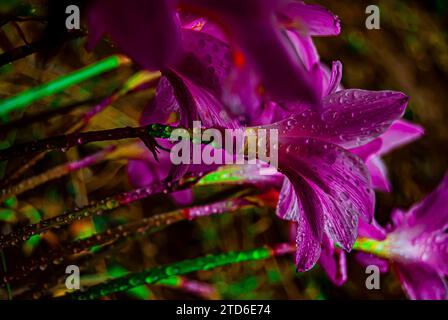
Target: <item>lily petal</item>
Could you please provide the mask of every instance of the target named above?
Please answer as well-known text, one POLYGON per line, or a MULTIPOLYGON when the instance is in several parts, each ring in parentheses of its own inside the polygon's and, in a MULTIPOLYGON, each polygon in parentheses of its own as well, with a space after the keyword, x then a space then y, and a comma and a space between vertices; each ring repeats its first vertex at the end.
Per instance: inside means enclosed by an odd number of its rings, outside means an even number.
POLYGON ((388 153, 394 149, 411 142, 419 138, 424 134, 424 130, 422 127, 400 119, 394 122, 386 132, 374 140, 362 146, 350 150, 362 158, 366 163, 372 176, 372 184, 377 190, 390 193, 391 185, 389 181, 387 169, 383 162, 379 156, 388 153))
POLYGON ((430 266, 422 264, 397 264, 396 269, 397 274, 409 298, 415 300, 444 300, 448 298, 447 293, 447 285, 444 279, 433 269, 430 266))
POLYGON ((291 1, 281 9, 278 15, 280 21, 287 27, 294 28, 299 32, 312 36, 336 36, 340 34, 341 30, 341 24, 339 18, 327 9, 321 6, 312 4, 306 4, 302 1, 291 1))
MULTIPOLYGON (((173 116, 177 119, 181 110, 178 102, 175 97, 173 88, 170 83, 166 77, 161 77, 157 86, 155 95, 148 105, 144 108, 140 121, 140 125, 148 125, 154 123, 167 123, 178 122, 176 121, 169 121, 173 116)), ((184 125, 188 125, 188 122, 182 124, 184 125)))
POLYGON ((317 140, 311 139, 298 138, 290 142, 280 139, 279 158, 279 170, 287 176, 293 185, 298 197, 299 203, 304 200, 300 198, 301 184, 294 180, 299 176, 305 178, 305 182, 314 190, 319 204, 323 214, 326 233, 333 240, 338 243, 346 250, 350 250, 357 236, 357 230, 358 214, 370 222, 373 216, 374 194, 369 188, 370 181, 367 169, 362 161, 354 155, 340 147, 317 140))
POLYGON ((294 221, 298 221, 300 212, 299 211, 299 205, 296 193, 293 186, 287 177, 285 177, 283 183, 280 193, 279 200, 277 205, 276 214, 281 218, 287 220, 294 221))
POLYGON ((421 237, 414 240, 414 244, 416 248, 420 248, 418 250, 422 252, 421 256, 423 261, 432 266, 436 270, 444 274, 448 274, 448 234, 443 229, 438 232, 435 232, 428 236, 421 237))
POLYGON ((176 99, 181 107, 181 123, 185 123, 187 127, 191 126, 193 120, 200 120, 204 127, 238 128, 239 124, 226 113, 223 109, 222 102, 207 90, 198 86, 191 81, 174 72, 164 72, 174 90, 174 94, 176 99))
POLYGON ((364 144, 372 140, 382 134, 391 126, 392 122, 396 120, 402 116, 407 105, 409 98, 402 93, 391 91, 378 91, 378 92, 354 89, 349 89, 336 92, 325 98, 323 104, 324 112, 321 117, 324 123, 329 124, 327 130, 323 130, 324 135, 346 148, 350 148, 364 144))
POLYGON ((448 173, 443 179, 439 186, 419 203, 413 206, 408 212, 409 216, 407 220, 407 225, 410 227, 424 227, 423 232, 427 233, 441 230, 445 230, 448 226, 448 208, 447 204, 448 194, 448 173))
POLYGON ((362 237, 378 240, 383 241, 386 237, 386 230, 379 225, 374 218, 370 223, 366 223, 366 222, 361 220, 360 219, 358 228, 359 234, 359 236, 362 237))
POLYGON ((318 106, 320 101, 316 85, 311 79, 309 73, 297 59, 293 49, 288 42, 287 38, 278 30, 274 14, 283 1, 273 0, 248 0, 244 1, 236 0, 219 1, 199 0, 182 0, 181 4, 191 10, 195 10, 212 18, 226 30, 230 39, 243 54, 242 59, 239 59, 239 64, 248 64, 258 73, 270 98, 277 101, 291 101, 300 100, 308 103, 313 106, 318 106))
POLYGON ((358 156, 363 160, 367 162, 371 156, 376 154, 381 150, 382 144, 382 140, 380 139, 376 139, 366 144, 350 150, 352 152, 358 156))
POLYGON ((169 64, 175 61, 180 47, 180 23, 176 15, 175 0, 146 1, 132 0, 126 0, 126 9, 123 11, 123 1, 119 0, 96 0, 89 6, 88 13, 89 35, 88 48, 92 49, 104 33, 109 34, 121 50, 141 66, 150 70, 159 70, 164 68, 169 64))
MULTIPOLYGON (((128 161, 127 170, 129 181, 133 187, 138 188, 150 185, 156 182, 160 182, 167 178, 168 174, 174 169, 169 158, 169 153, 165 152, 160 153, 158 163, 148 151, 148 156, 143 159, 136 160, 132 159, 128 161)), ((193 198, 193 193, 191 189, 175 192, 170 195, 178 205, 187 205, 191 203, 193 198)), ((185 169, 189 169, 188 165, 185 169)))
POLYGON ((296 263, 297 271, 301 272, 309 270, 316 264, 319 258, 321 250, 321 243, 323 232, 323 222, 322 209, 317 195, 311 186, 301 176, 295 176, 293 185, 300 200, 300 213, 297 222, 297 232, 296 241, 297 245, 296 258, 296 263))
POLYGON ((294 114, 284 120, 272 125, 272 127, 278 128, 284 137, 312 137, 327 141, 344 147, 349 149, 363 145, 373 140, 385 132, 392 124, 396 120, 402 116, 407 105, 408 97, 402 93, 390 91, 380 91, 378 92, 353 89, 337 91, 323 100, 323 109, 322 113, 311 110, 304 111, 298 114, 294 114))
POLYGON ((330 79, 328 86, 325 93, 325 96, 327 96, 333 93, 334 93, 340 89, 340 87, 342 79, 342 68, 343 70, 342 63, 339 61, 333 61, 332 66, 331 72, 330 79))
POLYGON ((344 251, 338 248, 336 249, 329 238, 325 236, 322 245, 322 251, 318 262, 328 276, 332 283, 338 286, 342 285, 346 282, 347 278, 347 272, 346 255, 344 251))
POLYGON ((222 89, 223 85, 228 78, 232 67, 231 52, 228 44, 204 32, 183 29, 182 32, 182 42, 183 50, 182 59, 171 68, 178 74, 192 82, 196 85, 207 90, 215 96, 220 98, 222 94, 222 89))
POLYGON ((401 119, 396 121, 392 125, 380 138, 383 142, 382 147, 379 153, 381 155, 386 154, 395 149, 401 146, 412 142, 420 138, 425 133, 424 128, 416 124, 401 119))
POLYGON ((372 182, 372 186, 376 189, 383 192, 390 192, 392 189, 391 185, 389 181, 387 168, 381 158, 377 157, 373 157, 368 160, 366 164, 371 174, 372 182))
MULTIPOLYGON (((158 163, 150 157, 147 161, 143 160, 129 160, 127 168, 129 178, 131 185, 137 188, 149 185, 152 183, 161 181, 165 178, 168 173, 170 167, 170 163, 169 159, 162 159, 166 161, 158 163)), ((164 155, 168 153, 163 153, 164 155)))

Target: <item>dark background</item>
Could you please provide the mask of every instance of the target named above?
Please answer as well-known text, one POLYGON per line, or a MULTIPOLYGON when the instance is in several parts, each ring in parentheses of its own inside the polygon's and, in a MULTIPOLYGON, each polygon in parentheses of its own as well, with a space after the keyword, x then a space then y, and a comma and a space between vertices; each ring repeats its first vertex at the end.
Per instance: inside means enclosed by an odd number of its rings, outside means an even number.
MULTIPOLYGON (((377 218, 381 224, 387 223, 391 210, 395 207, 408 208, 437 186, 448 167, 447 91, 448 63, 447 19, 448 1, 367 1, 339 0, 335 1, 315 1, 326 6, 341 18, 343 30, 338 38, 318 38, 316 42, 323 61, 329 64, 334 60, 341 60, 344 66, 343 83, 344 87, 374 90, 391 89, 406 92, 411 98, 405 118, 425 126, 426 134, 422 139, 383 157, 389 169, 393 190, 390 194, 377 193, 377 218), (365 29, 365 8, 371 4, 379 5, 381 12, 381 30, 370 30, 365 29)), ((243 215, 223 216, 179 223, 147 239, 131 242, 117 252, 104 258, 94 259, 83 267, 83 273, 100 274, 111 264, 118 264, 132 271, 211 253, 250 249, 264 244, 286 241, 288 237, 288 224, 276 218, 271 210, 243 215)), ((258 262, 239 264, 189 275, 190 278, 214 284, 222 298, 239 299, 384 299, 405 297, 399 284, 392 273, 382 276, 381 291, 367 291, 364 285, 366 274, 350 255, 348 265, 349 281, 339 288, 333 286, 318 266, 308 273, 296 274, 292 256, 258 262)), ((0 222, 3 230, 29 222, 27 214, 35 210, 43 217, 48 218, 75 206, 81 206, 90 201, 130 189, 126 172, 126 161, 118 160, 93 167, 35 189, 20 196, 17 210, 24 216, 13 223, 0 222)), ((84 37, 63 44, 53 43, 40 52, 0 68, 0 97, 6 97, 50 80, 114 53, 116 48, 104 40, 92 54, 84 51, 84 37)), ((26 112, 38 112, 52 106, 81 100, 110 93, 135 71, 129 66, 69 89, 62 93, 33 105, 26 112)), ((87 129, 94 130, 137 124, 140 113, 154 92, 150 90, 121 99, 93 121, 87 129)), ((16 143, 66 132, 67 125, 83 113, 80 109, 28 127, 0 133, 3 138, 16 143)), ((21 21, 17 23, 25 37, 21 37, 16 27, 7 18, 0 31, 0 45, 3 52, 30 42, 48 39, 47 25, 40 21, 21 21)), ((95 227, 125 218, 133 219, 151 215, 172 208, 168 197, 159 197, 116 210, 109 219, 95 221, 95 227)), ((26 174, 30 176, 56 165, 92 152, 102 144, 95 144, 63 154, 50 153, 26 174)), ((23 286, 51 287, 60 280, 61 269, 53 267, 29 277, 23 286)), ((154 298, 162 299, 179 298, 197 298, 180 290, 153 285, 150 289, 154 298)), ((27 257, 24 250, 17 252, 7 252, 7 264, 15 266, 20 265, 27 257)), ((9 164, 4 169, 7 176, 26 163, 29 159, 9 164)), ((36 251, 43 252, 52 242, 45 241, 36 251)), ((29 1, 39 6, 45 7, 45 1, 29 1)), ((65 38, 65 34, 53 35, 49 39, 65 38)), ((120 294, 113 298, 129 298, 128 294, 120 294)), ((56 241, 61 234, 55 233, 56 241)))

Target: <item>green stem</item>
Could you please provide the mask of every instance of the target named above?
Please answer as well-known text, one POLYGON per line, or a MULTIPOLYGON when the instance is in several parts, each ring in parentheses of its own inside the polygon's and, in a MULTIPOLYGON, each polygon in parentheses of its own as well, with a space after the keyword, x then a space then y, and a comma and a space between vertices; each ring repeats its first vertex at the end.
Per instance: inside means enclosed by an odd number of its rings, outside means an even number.
POLYGON ((4 276, 3 281, 6 282, 16 281, 29 275, 43 266, 52 265, 57 265, 68 260, 73 261, 71 255, 91 252, 93 254, 97 253, 98 248, 121 243, 127 240, 142 238, 172 224, 186 220, 193 220, 202 217, 253 209, 254 207, 249 204, 246 200, 239 198, 193 207, 180 209, 165 213, 154 215, 150 217, 113 228, 108 229, 104 232, 82 239, 72 242, 63 243, 60 247, 48 250, 42 255, 34 257, 27 263, 17 267, 15 270, 4 276))
POLYGON ((381 258, 388 258, 387 251, 388 253, 388 243, 385 241, 381 241, 368 238, 360 237, 359 237, 353 246, 353 249, 359 251, 372 254, 377 256, 381 258))
POLYGON ((138 273, 133 273, 89 288, 84 292, 77 292, 64 296, 64 298, 70 298, 82 300, 97 299, 115 293, 126 291, 142 285, 155 283, 172 276, 187 274, 193 272, 203 270, 208 270, 236 263, 251 261, 263 260, 272 257, 295 252, 295 246, 288 243, 281 244, 271 247, 266 246, 248 251, 232 252, 216 255, 210 255, 193 259, 190 259, 174 263, 169 265, 152 268, 138 273))
POLYGON ((54 94, 88 79, 114 69, 130 61, 128 59, 118 55, 114 55, 84 68, 58 78, 45 84, 30 89, 10 98, 4 100, 0 102, 0 117, 4 117, 10 112, 23 109, 34 102, 46 97, 54 94))

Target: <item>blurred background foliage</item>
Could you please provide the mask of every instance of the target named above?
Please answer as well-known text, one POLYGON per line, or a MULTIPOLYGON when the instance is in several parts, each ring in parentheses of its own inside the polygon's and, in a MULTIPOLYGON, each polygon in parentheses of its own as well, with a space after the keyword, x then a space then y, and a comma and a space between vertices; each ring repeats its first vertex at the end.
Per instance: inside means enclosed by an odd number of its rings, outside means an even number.
MULTIPOLYGON (((414 1, 384 0, 380 1, 341 0, 337 1, 313 1, 327 7, 341 17, 343 30, 339 37, 315 39, 323 61, 329 64, 334 60, 341 60, 344 66, 343 83, 345 87, 374 90, 391 89, 405 92, 412 98, 405 118, 420 124, 427 130, 422 139, 385 156, 393 188, 390 194, 377 193, 377 218, 381 224, 387 223, 392 207, 407 208, 437 186, 448 166, 448 135, 446 98, 448 79, 448 2, 443 0, 414 1), (379 5, 381 12, 381 30, 365 29, 365 8, 371 4, 379 5)), ((140 271, 146 268, 212 253, 251 249, 261 245, 287 241, 289 236, 288 224, 276 218, 271 208, 240 214, 225 215, 178 223, 144 239, 132 241, 87 261, 82 267, 82 275, 103 275, 117 270, 140 271)), ((64 5, 64 1, 27 1, 3 0, 0 4, 0 53, 3 57, 12 49, 34 44, 38 52, 0 67, 0 98, 8 97, 99 60, 117 51, 110 42, 104 41, 92 52, 85 52, 83 35, 65 34, 48 22, 58 20, 48 8, 64 5)), ((187 277, 213 285, 216 291, 214 298, 247 299, 333 299, 356 298, 376 299, 405 298, 400 286, 391 273, 382 276, 381 290, 365 290, 365 270, 349 255, 348 267, 349 281, 339 288, 332 285, 318 266, 308 273, 296 274, 292 256, 235 265, 191 274, 187 277)), ((20 226, 58 215, 65 211, 131 188, 126 171, 127 159, 115 159, 71 174, 27 192, 0 205, 0 232, 6 233, 20 226)), ((19 268, 30 256, 42 254, 65 241, 89 235, 125 221, 132 221, 172 209, 175 205, 168 195, 144 200, 116 210, 106 216, 76 223, 66 230, 51 231, 28 241, 18 250, 5 250, 5 264, 7 268, 19 268)), ((36 103, 11 118, 16 119, 77 101, 106 96, 118 89, 137 69, 132 66, 125 66, 36 103)), ((122 98, 96 117, 84 130, 97 130, 137 124, 142 110, 154 95, 152 88, 122 98)), ((29 126, 0 131, 1 147, 63 133, 82 116, 89 104, 29 126)), ((54 291, 63 281, 65 266, 44 266, 23 281, 11 286, 17 296, 31 297, 25 292, 54 291)), ((31 177, 56 165, 77 159, 107 145, 103 143, 94 143, 65 152, 50 152, 24 174, 31 177)), ((194 299, 199 297, 170 286, 157 285, 145 287, 146 298, 167 299, 194 299)), ((31 161, 27 156, 0 166, 0 177, 6 178, 31 161)), ((197 203, 213 199, 220 199, 238 190, 197 190, 197 203)), ((111 297, 130 299, 136 296, 125 292, 111 297)), ((6 298, 6 290, 0 289, 0 298, 6 298)))

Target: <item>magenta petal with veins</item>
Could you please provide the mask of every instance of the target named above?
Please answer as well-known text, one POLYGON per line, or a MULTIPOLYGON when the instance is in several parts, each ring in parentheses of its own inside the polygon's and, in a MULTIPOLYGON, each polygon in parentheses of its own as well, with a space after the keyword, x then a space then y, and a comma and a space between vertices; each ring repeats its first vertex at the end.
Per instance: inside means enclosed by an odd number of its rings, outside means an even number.
POLYGON ((316 84, 301 62, 296 59, 296 55, 287 39, 278 27, 275 14, 284 7, 285 1, 277 0, 248 0, 244 1, 236 0, 219 1, 197 0, 180 0, 181 4, 186 8, 194 10, 212 18, 226 30, 230 40, 244 54, 244 61, 259 74, 264 86, 271 99, 282 101, 301 100, 315 106, 321 103, 316 84))
POLYGON ((369 144, 350 150, 365 160, 371 174, 373 186, 377 189, 384 192, 389 192, 391 188, 386 167, 380 157, 381 156, 390 152, 395 149, 419 139, 424 133, 424 129, 420 126, 401 119, 396 121, 395 121, 387 131, 369 144))
POLYGON ((359 232, 361 236, 373 239, 383 240, 383 234, 387 231, 383 244, 385 257, 380 259, 366 253, 358 254, 357 260, 364 264, 375 264, 383 266, 386 257, 394 268, 405 291, 411 299, 448 299, 448 293, 447 285, 445 278, 448 273, 448 236, 446 232, 448 225, 448 175, 446 175, 438 188, 406 212, 402 210, 394 210, 392 214, 392 224, 385 229, 375 225, 371 226, 361 224, 359 232))
MULTIPOLYGON (((346 250, 350 250, 357 237, 359 216, 369 223, 373 217, 374 197, 370 175, 364 161, 346 149, 357 145, 359 155, 366 160, 371 153, 381 150, 382 142, 375 139, 389 129, 390 125, 402 115, 409 99, 402 93, 389 91, 374 92, 361 90, 345 90, 337 91, 330 89, 333 93, 324 99, 322 112, 317 112, 310 109, 290 116, 284 120, 260 128, 277 129, 279 133, 279 170, 287 177, 281 190, 277 211, 279 217, 299 222, 298 227, 303 236, 297 239, 311 239, 306 248, 302 248, 303 244, 298 243, 297 261, 299 270, 305 270, 313 266, 319 251, 315 245, 322 239, 321 230, 316 230, 322 225, 326 236, 346 250), (309 198, 315 199, 310 203, 309 198), (304 261, 311 261, 310 265, 304 261)), ((333 88, 337 87, 339 70, 337 62, 334 66, 333 88)))
POLYGON ((388 130, 394 121, 401 117, 407 105, 408 97, 402 93, 391 91, 369 91, 356 89, 340 90, 323 99, 323 112, 316 112, 310 109, 292 115, 286 119, 271 126, 276 128, 282 132, 282 136, 287 137, 311 137, 326 141, 347 148, 352 148, 361 146, 373 140, 388 130))
POLYGON ((297 138, 290 141, 280 138, 279 161, 279 170, 289 179, 284 182, 276 213, 281 217, 298 222, 298 234, 297 243, 299 247, 297 261, 299 270, 306 270, 312 267, 317 260, 323 232, 333 241, 339 243, 345 250, 350 250, 357 236, 358 215, 369 221, 373 214, 374 195, 369 188, 370 183, 368 172, 362 161, 351 153, 337 146, 317 140, 308 138, 297 138), (299 240, 304 242, 299 244, 299 240))
POLYGON ((108 34, 123 52, 143 67, 152 70, 158 70, 164 68, 175 60, 179 52, 180 40, 180 24, 176 14, 176 1, 172 0, 145 1, 133 0, 121 1, 123 0, 95 0, 89 6, 88 13, 89 36, 87 46, 91 49, 96 45, 103 35, 108 34))
POLYGON ((346 255, 344 251, 339 248, 335 248, 332 241, 325 236, 322 245, 322 251, 319 260, 319 264, 326 273, 329 278, 335 285, 340 286, 347 280, 347 276, 346 255))

